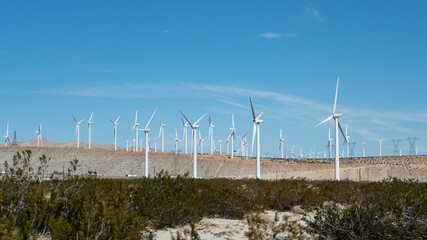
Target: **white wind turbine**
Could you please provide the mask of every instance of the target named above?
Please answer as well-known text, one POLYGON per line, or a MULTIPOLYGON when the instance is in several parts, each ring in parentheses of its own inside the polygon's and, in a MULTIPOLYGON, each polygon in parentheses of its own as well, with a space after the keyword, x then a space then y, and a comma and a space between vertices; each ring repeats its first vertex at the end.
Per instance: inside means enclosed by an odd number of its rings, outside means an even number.
POLYGON ((229 158, 233 159, 234 155, 234 147, 235 131, 234 118, 234 114, 232 114, 232 128, 230 128, 231 132, 230 134, 231 140, 231 157, 229 158))
POLYGON ((91 127, 92 123, 91 120, 93 116, 93 113, 91 113, 91 115, 87 123, 88 124, 89 138, 88 144, 88 148, 91 149, 91 127))
POLYGON ((226 154, 228 157, 229 151, 229 139, 231 135, 231 134, 227 137, 226 142, 226 154))
POLYGON ((138 134, 139 130, 138 129, 139 127, 139 123, 137 121, 137 112, 136 110, 135 121, 134 125, 132 129, 133 131, 135 128, 135 132, 136 136, 134 140, 133 138, 133 145, 134 151, 138 152, 138 134))
POLYGON ((75 135, 77 135, 77 148, 79 148, 79 128, 80 124, 85 120, 83 119, 79 121, 78 122, 74 116, 72 116, 75 122, 76 126, 76 130, 75 135))
POLYGON ((117 148, 117 129, 118 121, 120 117, 119 115, 115 121, 113 121, 110 119, 111 122, 114 126, 114 149, 116 152, 117 148))
POLYGON ((280 133, 279 142, 280 140, 279 146, 279 150, 281 153, 281 158, 283 159, 285 158, 284 151, 285 151, 284 148, 284 140, 285 140, 282 135, 282 129, 280 129, 280 133))
POLYGON ((42 144, 42 137, 41 133, 42 127, 42 122, 39 126, 38 130, 35 132, 37 135, 37 140, 38 146, 39 148, 42 144))
POLYGON ((2 136, 5 138, 5 146, 8 146, 10 142, 9 135, 9 122, 7 122, 7 126, 6 135, 2 136))
POLYGON ((156 136, 154 139, 154 152, 157 152, 157 142, 158 138, 156 136))
POLYGON ((214 127, 213 122, 212 123, 210 116, 209 118, 209 138, 208 136, 210 143, 210 154, 213 155, 214 147, 215 149, 215 144, 213 132, 214 127))
POLYGON ((199 130, 199 142, 200 150, 200 154, 203 154, 203 143, 205 140, 205 139, 201 137, 201 133, 199 130))
POLYGON ((129 141, 130 140, 126 140, 126 151, 128 151, 129 143, 128 145, 129 141))
POLYGON ((181 119, 183 126, 183 133, 184 149, 184 153, 187 154, 187 141, 188 137, 186 136, 188 136, 187 131, 187 127, 189 126, 187 122, 183 122, 185 121, 181 118, 181 119))
POLYGON ((193 178, 197 178, 197 144, 196 142, 197 138, 196 131, 199 126, 199 125, 196 124, 208 113, 206 113, 193 124, 189 121, 183 113, 179 110, 179 111, 185 119, 190 125, 193 131, 192 130, 193 148, 193 178))
POLYGON ((338 118, 342 116, 342 113, 335 113, 336 107, 338 90, 339 82, 339 77, 338 77, 335 95, 333 108, 332 113, 330 116, 315 126, 316 127, 333 118, 335 122, 335 180, 339 182, 340 177, 339 176, 339 132, 340 130, 346 142, 346 137, 343 132, 339 122, 338 118))
POLYGON ((161 137, 162 146, 161 147, 162 151, 161 149, 162 154, 164 151, 164 129, 166 125, 162 122, 162 118, 160 114, 160 123, 159 138, 161 137))
POLYGON ((219 141, 219 146, 220 146, 219 150, 219 154, 222 155, 222 146, 223 140, 219 140, 218 143, 219 141))
POLYGON ((182 142, 182 140, 178 138, 177 130, 175 129, 176 136, 175 137, 175 152, 177 155, 178 151, 178 142, 182 142))
POLYGON ((156 108, 150 118, 144 129, 140 129, 145 132, 145 177, 148 178, 149 176, 149 163, 148 165, 149 160, 148 156, 149 148, 149 138, 148 133, 152 130, 148 128, 151 121, 153 117, 157 110, 157 108, 156 108))
POLYGON ((365 156, 366 151, 365 153, 366 150, 366 146, 365 148, 366 144, 365 139, 362 145, 362 157, 366 157, 365 156))
POLYGON ((242 157, 244 157, 246 153, 246 148, 245 150, 246 144, 246 138, 247 132, 241 137, 237 136, 241 142, 241 153, 242 157))
POLYGON ((349 142, 350 136, 348 136, 348 126, 346 123, 346 129, 345 133, 346 137, 345 135, 347 142, 346 140, 347 150, 346 148, 347 154, 347 158, 349 158, 349 142))
POLYGON ((379 142, 379 155, 381 158, 382 154, 382 141, 384 140, 380 139, 379 142))
POLYGON ((253 151, 255 136, 257 137, 256 148, 256 178, 259 179, 261 178, 260 163, 260 123, 264 122, 262 121, 264 120, 259 119, 263 113, 262 111, 261 114, 256 117, 251 99, 251 97, 249 97, 250 102, 251 106, 252 113, 253 119, 253 131, 252 148, 251 155, 253 155, 253 151))

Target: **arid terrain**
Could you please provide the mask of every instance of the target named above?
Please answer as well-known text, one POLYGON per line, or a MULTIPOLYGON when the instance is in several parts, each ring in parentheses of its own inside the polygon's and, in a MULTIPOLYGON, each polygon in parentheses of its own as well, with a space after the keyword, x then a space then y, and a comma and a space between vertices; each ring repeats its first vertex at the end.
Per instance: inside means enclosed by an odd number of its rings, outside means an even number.
MULTIPOLYGON (((19 143, 18 146, 0 147, 0 157, 2 161, 11 161, 14 154, 18 151, 28 149, 32 151, 32 163, 35 168, 38 164, 38 158, 44 154, 50 159, 48 173, 67 171, 71 160, 76 158, 79 160, 77 174, 84 174, 90 171, 94 171, 102 177, 123 177, 130 175, 143 176, 144 170, 145 152, 126 152, 124 148, 117 151, 109 150, 114 147, 110 145, 105 146, 97 144, 92 144, 94 149, 87 149, 87 143, 81 142, 82 149, 73 148, 76 142, 57 143, 44 138, 44 147, 36 147, 37 141, 34 139, 27 142, 19 143)), ((392 178, 417 180, 427 182, 427 156, 394 156, 388 157, 344 158, 340 160, 340 171, 341 179, 347 179, 357 181, 379 181, 392 178)), ((272 159, 261 159, 261 175, 262 179, 303 178, 314 180, 332 180, 334 176, 334 159, 272 159)), ((226 156, 212 156, 205 154, 198 156, 198 176, 204 178, 224 177, 229 178, 253 178, 255 174, 255 158, 246 159, 241 157, 230 158, 226 156)), ((163 171, 167 172, 172 175, 192 174, 193 159, 191 154, 179 154, 153 152, 149 153, 149 174, 153 175, 163 171)))

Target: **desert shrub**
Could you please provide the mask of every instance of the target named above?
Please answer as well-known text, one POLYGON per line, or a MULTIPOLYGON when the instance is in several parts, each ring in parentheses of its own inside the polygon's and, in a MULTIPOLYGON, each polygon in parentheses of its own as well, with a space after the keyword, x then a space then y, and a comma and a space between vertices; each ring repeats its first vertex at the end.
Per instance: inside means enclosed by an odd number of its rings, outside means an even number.
MULTIPOLYGON (((319 210, 314 220, 310 222, 310 231, 321 238, 343 238, 349 236, 361 236, 372 238, 383 236, 391 238, 426 238, 427 198, 426 194, 427 184, 410 181, 397 181, 372 182, 283 180, 271 181, 255 180, 209 179, 192 179, 185 175, 174 178, 163 172, 151 179, 102 179, 91 177, 78 177, 73 174, 79 166, 77 158, 72 160, 68 169, 68 175, 60 179, 53 178, 46 180, 49 157, 43 156, 38 159, 40 167, 35 171, 31 168, 31 151, 27 150, 16 153, 11 163, 5 162, 5 173, 0 180, 0 239, 30 239, 36 236, 50 233, 54 239, 151 239, 155 237, 153 230, 196 222, 205 217, 217 217, 235 219, 242 219, 246 214, 266 210, 286 211, 299 204, 306 210, 319 210), (340 204, 341 208, 334 208, 334 203, 340 204)), ((263 224, 254 218, 251 224, 263 224)), ((273 226, 276 231, 280 230, 280 226, 273 226)))

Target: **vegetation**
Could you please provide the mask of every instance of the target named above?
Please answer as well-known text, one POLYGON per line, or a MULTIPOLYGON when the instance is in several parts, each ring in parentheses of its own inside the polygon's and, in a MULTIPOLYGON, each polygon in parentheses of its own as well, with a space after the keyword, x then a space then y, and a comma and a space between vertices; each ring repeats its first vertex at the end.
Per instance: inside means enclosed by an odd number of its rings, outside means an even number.
MULTIPOLYGON (((43 155, 39 160, 39 168, 35 171, 30 167, 31 151, 27 150, 16 154, 11 165, 5 161, 5 173, 0 180, 0 239, 29 239, 42 234, 51 234, 53 239, 151 239, 155 237, 154 230, 162 228, 198 222, 204 217, 217 217, 239 219, 247 218, 251 231, 246 235, 251 239, 279 239, 271 236, 280 236, 279 231, 291 231, 295 239, 300 238, 300 234, 291 223, 263 226, 264 222, 257 216, 247 214, 267 210, 286 211, 299 204, 307 211, 317 211, 314 219, 307 218, 309 233, 320 239, 427 239, 427 208, 426 183, 396 180, 385 182, 370 183, 343 181, 337 182, 325 181, 286 180, 270 181, 218 179, 192 179, 185 176, 172 178, 163 172, 150 179, 97 179, 96 175, 89 177, 77 177, 72 175, 78 166, 78 159, 72 160, 67 175, 60 178, 46 175, 46 167, 50 159, 43 155), (271 227, 267 232, 262 230, 271 227)), ((190 239, 200 239, 193 225, 190 239)), ((175 239, 184 239, 181 235, 175 239)))

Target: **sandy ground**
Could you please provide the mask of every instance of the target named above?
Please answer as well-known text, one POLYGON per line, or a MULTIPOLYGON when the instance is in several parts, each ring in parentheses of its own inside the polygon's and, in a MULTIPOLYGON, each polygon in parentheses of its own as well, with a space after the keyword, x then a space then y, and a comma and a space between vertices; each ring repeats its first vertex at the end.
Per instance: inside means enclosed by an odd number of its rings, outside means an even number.
MULTIPOLYGON (((39 156, 45 155, 51 159, 47 171, 49 173, 58 173, 67 172, 71 160, 77 158, 79 162, 77 174, 84 174, 90 171, 95 171, 102 177, 124 177, 130 174, 139 177, 143 176, 145 165, 145 152, 136 152, 116 151, 104 149, 79 149, 67 147, 49 147, 15 146, 5 147, 1 146, 0 151, 1 169, 5 160, 11 161, 15 152, 29 149, 33 152, 31 161, 33 168, 37 169, 39 156)), ((379 181, 392 178, 417 180, 427 182, 427 156, 397 156, 394 157, 340 158, 340 171, 341 179, 347 179, 357 181, 379 181)), ((334 180, 334 159, 261 159, 261 178, 266 179, 279 179, 304 178, 312 180, 334 180)), ((204 154, 198 156, 198 177, 205 178, 223 177, 228 178, 255 178, 255 158, 246 159, 241 157, 231 159, 226 156, 213 156, 204 154)), ((152 152, 149 155, 149 173, 152 177, 161 171, 165 171, 172 175, 182 175, 187 174, 192 175, 193 160, 191 154, 156 153, 152 152)))
MULTIPOLYGON (((239 240, 248 239, 245 234, 249 231, 249 226, 246 220, 235 220, 216 218, 205 218, 195 225, 196 229, 202 240, 203 239, 228 240, 239 240)), ((188 237, 191 231, 190 225, 180 227, 170 228, 156 231, 156 239, 163 240, 170 240, 174 235, 176 238, 178 231, 182 236, 186 235, 188 237)), ((305 223, 302 219, 304 215, 302 213, 292 212, 277 212, 279 221, 276 223, 284 223, 283 218, 285 216, 289 217, 288 221, 294 221, 300 225, 305 226, 305 223)), ((272 211, 267 211, 259 215, 270 224, 274 223, 275 216, 276 212, 272 211)), ((315 213, 309 213, 306 218, 312 218, 315 213)), ((285 236, 289 233, 285 232, 281 236, 285 236)), ((306 235, 306 239, 310 238, 310 236, 306 235)))

